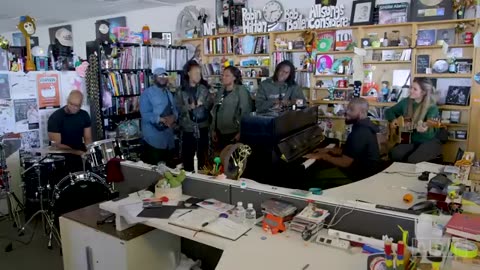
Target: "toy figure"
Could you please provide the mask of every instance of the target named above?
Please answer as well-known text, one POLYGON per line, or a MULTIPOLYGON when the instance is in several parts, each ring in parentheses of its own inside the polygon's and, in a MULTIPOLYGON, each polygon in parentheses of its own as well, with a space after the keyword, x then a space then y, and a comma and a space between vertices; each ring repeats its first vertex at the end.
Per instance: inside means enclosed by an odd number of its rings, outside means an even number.
POLYGON ((25 44, 26 50, 26 65, 25 67, 26 71, 35 71, 36 69, 35 64, 34 64, 31 52, 31 41, 30 37, 35 34, 36 30, 36 26, 35 19, 34 19, 29 16, 22 16, 21 15, 19 24, 17 25, 17 29, 22 33, 25 39, 26 45, 25 44))
POLYGON ((389 82, 387 81, 382 81, 382 87, 381 91, 382 95, 382 100, 380 101, 384 102, 387 102, 389 93, 390 92, 389 87, 389 82))

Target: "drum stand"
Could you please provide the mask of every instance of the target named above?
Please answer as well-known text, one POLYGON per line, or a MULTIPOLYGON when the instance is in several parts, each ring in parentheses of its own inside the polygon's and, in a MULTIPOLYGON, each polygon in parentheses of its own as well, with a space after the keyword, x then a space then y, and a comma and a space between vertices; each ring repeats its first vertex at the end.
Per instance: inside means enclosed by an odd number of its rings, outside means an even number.
POLYGON ((48 229, 48 238, 49 240, 47 246, 50 250, 52 247, 52 237, 56 242, 61 247, 60 235, 58 231, 55 227, 54 221, 48 211, 44 209, 43 200, 43 193, 44 189, 41 184, 41 178, 40 163, 49 156, 47 154, 46 156, 26 170, 22 173, 24 174, 31 169, 35 167, 35 171, 36 171, 38 179, 38 188, 40 200, 40 210, 33 214, 30 218, 19 231, 19 235, 24 234, 26 227, 34 220, 36 216, 41 215, 42 219, 43 228, 48 229))

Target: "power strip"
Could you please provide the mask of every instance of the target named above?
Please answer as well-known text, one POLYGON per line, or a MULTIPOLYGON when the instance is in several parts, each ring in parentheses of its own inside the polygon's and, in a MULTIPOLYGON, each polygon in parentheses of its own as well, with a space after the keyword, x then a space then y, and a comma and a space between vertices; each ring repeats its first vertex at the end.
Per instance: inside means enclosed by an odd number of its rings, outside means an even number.
MULTIPOLYGON (((329 229, 328 231, 328 235, 335 238, 339 238, 351 241, 368 245, 374 247, 383 249, 384 247, 384 241, 382 240, 377 239, 369 237, 362 236, 333 229, 329 229)), ((396 244, 393 244, 394 248, 396 248, 396 244)))
POLYGON ((319 244, 321 244, 334 247, 343 249, 347 250, 350 246, 350 242, 348 241, 337 238, 332 237, 323 235, 324 234, 318 234, 315 242, 319 244))

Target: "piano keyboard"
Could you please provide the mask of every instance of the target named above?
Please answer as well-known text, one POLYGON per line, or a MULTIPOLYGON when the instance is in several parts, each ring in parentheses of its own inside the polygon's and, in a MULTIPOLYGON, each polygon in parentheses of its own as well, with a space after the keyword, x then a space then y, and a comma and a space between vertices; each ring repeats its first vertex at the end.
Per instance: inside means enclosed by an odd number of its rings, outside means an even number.
MULTIPOLYGON (((305 169, 309 168, 312 164, 314 164, 316 160, 314 159, 307 159, 304 163, 303 161, 303 165, 305 169)), ((329 149, 336 147, 335 146, 335 144, 330 144, 324 148, 329 149)))

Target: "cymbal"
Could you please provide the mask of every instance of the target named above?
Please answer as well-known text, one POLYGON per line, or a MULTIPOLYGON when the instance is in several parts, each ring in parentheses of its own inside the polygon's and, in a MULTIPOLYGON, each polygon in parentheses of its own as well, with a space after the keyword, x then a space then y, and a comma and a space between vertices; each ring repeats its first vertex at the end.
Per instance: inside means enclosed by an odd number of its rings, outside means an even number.
POLYGON ((33 152, 40 153, 41 155, 54 154, 78 154, 78 151, 76 150, 60 149, 53 147, 46 147, 48 148, 34 149, 33 148, 33 152))

